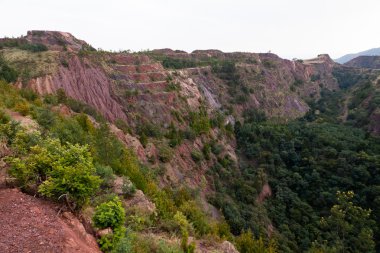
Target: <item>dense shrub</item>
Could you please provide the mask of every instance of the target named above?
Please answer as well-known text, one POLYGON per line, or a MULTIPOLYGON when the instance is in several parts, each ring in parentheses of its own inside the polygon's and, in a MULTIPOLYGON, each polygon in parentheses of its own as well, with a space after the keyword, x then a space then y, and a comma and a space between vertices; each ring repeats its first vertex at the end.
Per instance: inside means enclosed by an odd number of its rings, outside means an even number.
POLYGON ((203 62, 191 59, 179 59, 175 58, 165 57, 162 61, 164 68, 175 69, 191 68, 205 65, 205 63, 203 62))
POLYGON ((30 112, 30 107, 28 103, 24 102, 20 102, 16 104, 14 109, 22 115, 25 116, 29 114, 30 112))
POLYGON ((74 204, 78 207, 84 204, 97 190, 101 182, 100 178, 95 175, 95 170, 92 162, 92 158, 86 146, 82 146, 69 144, 62 146, 59 140, 55 139, 46 139, 41 143, 31 148, 30 153, 22 159, 16 158, 11 158, 11 165, 10 174, 16 178, 23 187, 27 187, 35 184, 39 186, 38 191, 43 195, 58 200, 64 196, 67 201, 74 204))
POLYGON ((172 149, 163 144, 159 147, 159 151, 158 156, 160 161, 166 163, 170 161, 173 155, 173 153, 172 149))
POLYGON ((96 173, 102 180, 102 185, 105 187, 110 187, 113 185, 113 181, 115 177, 113 171, 113 170, 110 166, 106 166, 99 164, 95 164, 96 173))
POLYGON ((9 122, 10 122, 11 119, 9 115, 2 110, 0 110, 0 124, 5 124, 9 122))
POLYGON ((201 107, 199 111, 200 112, 190 112, 190 125, 196 134, 201 134, 208 133, 211 128, 211 124, 206 109, 203 107, 201 107))
POLYGON ((34 53, 39 52, 43 52, 48 50, 48 47, 42 44, 33 44, 25 43, 27 44, 23 44, 19 46, 20 49, 29 51, 34 53))
POLYGON ((336 79, 338 83, 340 88, 345 89, 346 89, 352 86, 360 81, 363 77, 358 71, 355 71, 351 69, 341 68, 334 68, 332 73, 333 75, 336 79))
POLYGON ((0 55, 0 80, 3 80, 7 82, 15 82, 17 79, 18 75, 17 71, 7 64, 7 63, 2 55, 0 55))
POLYGON ((236 242, 237 248, 241 253, 273 253, 278 252, 276 244, 273 240, 271 240, 267 243, 266 243, 261 236, 259 239, 255 239, 253 234, 249 229, 247 232, 243 232, 241 235, 236 238, 236 242))
POLYGON ((115 198, 107 202, 103 203, 98 206, 97 207, 95 213, 93 217, 93 221, 95 226, 101 229, 107 228, 109 227, 113 229, 123 226, 125 219, 125 211, 122 205, 122 203, 118 197, 115 197, 115 198))
POLYGON ((194 162, 200 162, 203 158, 203 157, 202 153, 196 150, 193 150, 191 153, 191 158, 192 158, 194 162))
POLYGON ((34 115, 36 120, 39 125, 46 129, 47 129, 51 128, 54 124, 56 120, 56 115, 50 109, 46 108, 37 108, 36 111, 35 115, 34 115))

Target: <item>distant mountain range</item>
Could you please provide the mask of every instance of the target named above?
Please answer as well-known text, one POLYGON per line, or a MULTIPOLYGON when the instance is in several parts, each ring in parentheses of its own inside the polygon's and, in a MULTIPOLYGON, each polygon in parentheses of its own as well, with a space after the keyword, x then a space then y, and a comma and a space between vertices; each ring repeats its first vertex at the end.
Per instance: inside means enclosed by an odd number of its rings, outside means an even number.
POLYGON ((380 54, 380 48, 375 48, 371 49, 357 53, 349 54, 343 56, 339 58, 334 60, 336 62, 343 64, 357 57, 362 56, 379 56, 380 54))

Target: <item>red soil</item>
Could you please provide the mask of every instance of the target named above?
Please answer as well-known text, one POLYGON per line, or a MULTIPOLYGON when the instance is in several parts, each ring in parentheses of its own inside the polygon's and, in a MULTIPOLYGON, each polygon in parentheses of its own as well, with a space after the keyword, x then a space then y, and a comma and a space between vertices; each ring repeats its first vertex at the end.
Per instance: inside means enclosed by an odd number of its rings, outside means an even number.
POLYGON ((42 253, 52 252, 57 253, 61 252, 66 253, 73 253, 77 252, 86 253, 95 253, 100 251, 94 238, 85 231, 83 225, 70 213, 65 213, 61 216, 57 214, 56 206, 52 204, 25 194, 16 189, 1 189, 0 192, 0 252, 25 252, 42 253))

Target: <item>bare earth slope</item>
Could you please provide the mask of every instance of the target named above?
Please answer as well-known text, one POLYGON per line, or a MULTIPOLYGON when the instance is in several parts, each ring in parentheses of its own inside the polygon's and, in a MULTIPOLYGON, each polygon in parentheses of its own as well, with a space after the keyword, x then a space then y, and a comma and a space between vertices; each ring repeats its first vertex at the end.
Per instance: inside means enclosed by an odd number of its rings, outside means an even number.
POLYGON ((81 223, 72 215, 68 213, 64 213, 61 217, 57 215, 57 212, 52 205, 44 201, 25 194, 16 189, 0 189, 0 228, 0 252, 22 252, 45 253, 52 252, 56 253, 63 252, 72 253, 76 252, 87 253, 93 253, 100 252, 94 238, 90 235, 86 233, 81 223))

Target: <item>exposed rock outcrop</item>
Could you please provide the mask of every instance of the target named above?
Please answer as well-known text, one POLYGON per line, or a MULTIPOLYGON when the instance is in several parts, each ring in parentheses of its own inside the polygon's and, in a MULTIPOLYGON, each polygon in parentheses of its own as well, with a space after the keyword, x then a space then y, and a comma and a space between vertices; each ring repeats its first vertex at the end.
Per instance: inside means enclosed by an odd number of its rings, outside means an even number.
POLYGON ((156 209, 156 208, 155 204, 150 201, 144 194, 141 190, 137 190, 133 196, 133 197, 123 201, 124 206, 127 211, 132 211, 134 210, 141 214, 145 214, 150 215, 154 213, 156 209))
POLYGON ((28 42, 36 44, 42 44, 47 46, 51 50, 58 50, 79 51, 84 46, 89 45, 85 41, 77 39, 74 36, 67 32, 53 31, 34 30, 32 31, 28 31, 27 35, 25 38, 28 42))

